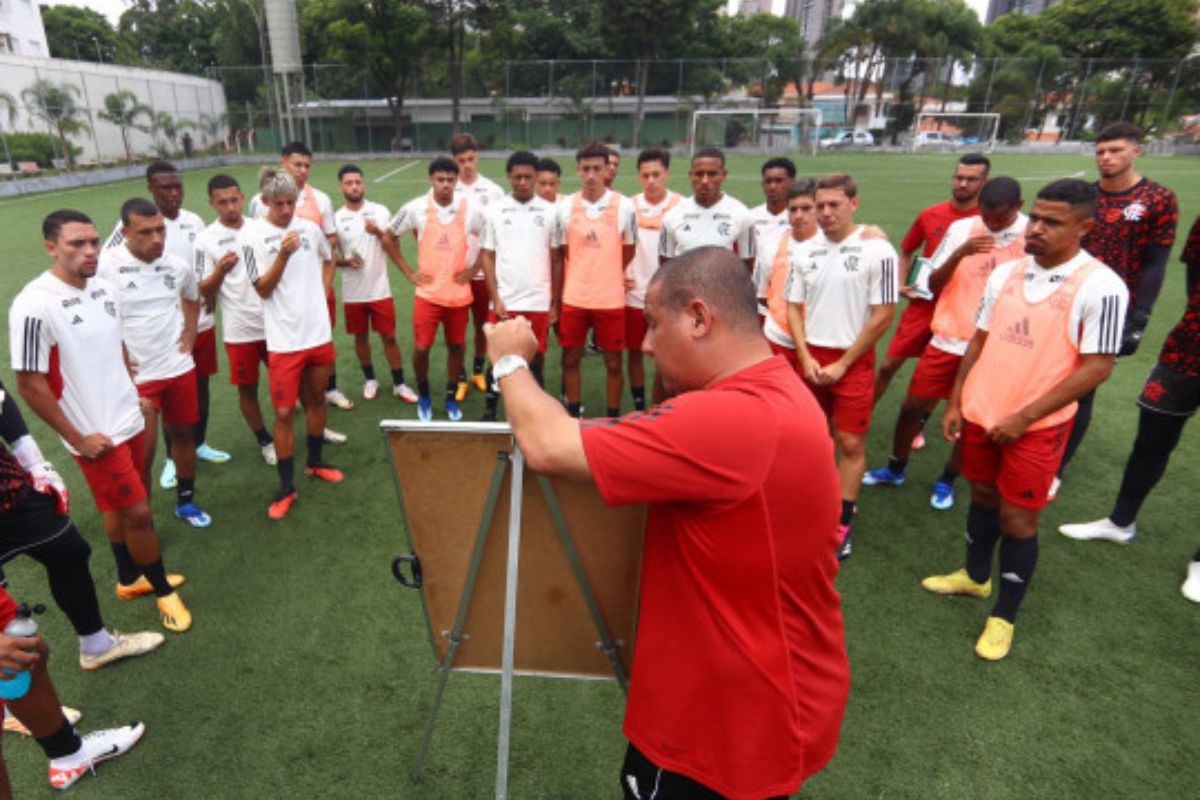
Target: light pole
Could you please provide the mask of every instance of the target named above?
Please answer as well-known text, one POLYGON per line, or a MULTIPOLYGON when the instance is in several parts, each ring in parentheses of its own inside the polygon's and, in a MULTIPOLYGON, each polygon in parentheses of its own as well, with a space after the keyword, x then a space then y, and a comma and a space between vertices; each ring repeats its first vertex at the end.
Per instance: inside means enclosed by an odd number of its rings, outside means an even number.
MULTIPOLYGON (((263 74, 264 89, 266 93, 265 99, 267 104, 268 123, 274 137, 275 127, 275 122, 272 112, 272 104, 271 97, 273 86, 270 75, 270 71, 267 61, 267 54, 264 21, 259 9, 252 0, 242 0, 251 12, 257 29, 260 47, 260 62, 263 74)), ((247 123, 248 127, 253 131, 253 120, 248 118, 247 123)))

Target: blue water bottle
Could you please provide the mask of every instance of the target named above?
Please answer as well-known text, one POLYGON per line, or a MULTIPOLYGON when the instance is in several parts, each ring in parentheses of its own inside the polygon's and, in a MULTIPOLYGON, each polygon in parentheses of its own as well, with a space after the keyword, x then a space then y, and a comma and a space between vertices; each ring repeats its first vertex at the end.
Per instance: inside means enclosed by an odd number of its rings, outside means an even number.
MULTIPOLYGON (((32 637, 38 633, 38 627, 33 618, 33 614, 39 614, 45 612, 45 606, 39 604, 31 607, 23 603, 18 609, 14 618, 4 629, 3 634, 14 637, 32 637)), ((29 670, 23 670, 16 672, 6 669, 0 669, 0 698, 7 700, 19 699, 27 693, 31 684, 31 676, 29 670)))

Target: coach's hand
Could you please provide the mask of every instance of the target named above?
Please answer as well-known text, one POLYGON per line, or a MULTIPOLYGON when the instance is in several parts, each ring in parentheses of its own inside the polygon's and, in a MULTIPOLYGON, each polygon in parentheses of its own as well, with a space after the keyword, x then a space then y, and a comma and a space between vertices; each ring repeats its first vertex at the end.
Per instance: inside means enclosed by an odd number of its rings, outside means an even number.
POLYGON ((486 323, 483 328, 487 341, 489 359, 494 363, 506 355, 517 355, 531 362, 537 353, 538 342, 529 321, 523 317, 515 317, 498 323, 486 323))
POLYGON ((79 442, 72 443, 74 448, 84 459, 96 459, 101 457, 113 448, 113 441, 106 435, 99 433, 85 435, 79 442))

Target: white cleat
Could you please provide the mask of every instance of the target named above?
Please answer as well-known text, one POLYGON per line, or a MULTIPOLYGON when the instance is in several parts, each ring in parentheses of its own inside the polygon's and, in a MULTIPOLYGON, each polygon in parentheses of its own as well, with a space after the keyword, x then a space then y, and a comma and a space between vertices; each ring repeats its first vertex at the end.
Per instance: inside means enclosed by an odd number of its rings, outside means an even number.
POLYGON ((1200 561, 1193 560, 1189 564, 1187 578, 1181 587, 1182 594, 1188 599, 1193 602, 1200 603, 1200 561))
POLYGON ((1124 527, 1117 525, 1107 518, 1103 518, 1092 522, 1075 524, 1064 524, 1059 527, 1060 533, 1069 538, 1082 541, 1095 540, 1105 540, 1122 544, 1129 543, 1134 537, 1136 533, 1136 522, 1124 527))
POLYGON ((94 655, 80 654, 80 667, 86 671, 93 671, 121 659, 140 656, 154 651, 164 643, 165 638, 161 633, 150 631, 124 633, 114 630, 110 632, 113 642, 111 647, 102 653, 94 655))
POLYGON ((329 428, 325 428, 323 432, 323 438, 324 442, 334 444, 343 444, 348 440, 346 435, 329 428))
POLYGON ((272 442, 261 447, 262 458, 267 465, 276 465, 278 460, 274 443, 272 442))
POLYGON ((378 395, 379 387, 379 382, 375 379, 368 379, 364 384, 362 394, 364 400, 369 401, 375 400, 378 395))
POLYGON ((139 721, 126 726, 96 731, 82 736, 82 746, 76 753, 50 761, 49 770, 49 781, 52 787, 58 789, 66 789, 83 777, 90 773, 94 773, 96 765, 126 753, 141 739, 145 732, 145 726, 139 721))
POLYGON ((418 396, 407 384, 402 383, 393 388, 393 396, 409 404, 416 404, 418 401, 418 396))
POLYGON ((325 395, 327 403, 336 407, 342 410, 348 411, 354 408, 354 403, 343 393, 338 389, 327 390, 325 395))

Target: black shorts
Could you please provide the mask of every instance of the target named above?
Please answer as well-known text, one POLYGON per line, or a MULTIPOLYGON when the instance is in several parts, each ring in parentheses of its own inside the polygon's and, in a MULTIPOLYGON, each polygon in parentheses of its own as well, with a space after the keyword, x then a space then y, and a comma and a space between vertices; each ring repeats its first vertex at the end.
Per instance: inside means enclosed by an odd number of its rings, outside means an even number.
POLYGON ((1161 363, 1156 363, 1146 381, 1138 400, 1138 404, 1148 410, 1169 415, 1189 417, 1194 414, 1200 403, 1200 379, 1179 373, 1169 369, 1161 363))
POLYGON ((35 493, 26 500, 0 518, 0 564, 5 563, 20 554, 68 533, 73 527, 70 516, 57 514, 57 501, 52 495, 35 493))
MULTIPOLYGON (((629 743, 621 773, 621 785, 625 800, 714 800, 723 800, 723 796, 688 777, 660 768, 633 745, 629 743)), ((764 798, 764 800, 787 800, 787 795, 774 798, 764 798)))

